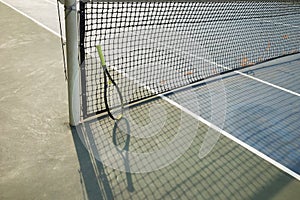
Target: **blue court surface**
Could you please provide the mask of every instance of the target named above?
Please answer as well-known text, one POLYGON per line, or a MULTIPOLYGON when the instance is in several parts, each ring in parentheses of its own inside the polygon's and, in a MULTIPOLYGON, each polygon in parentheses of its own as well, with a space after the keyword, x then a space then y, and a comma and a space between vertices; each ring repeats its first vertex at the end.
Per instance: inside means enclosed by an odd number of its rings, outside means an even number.
POLYGON ((300 153, 300 93, 299 95, 300 87, 300 60, 299 55, 294 55, 272 61, 225 75, 221 76, 214 80, 209 80, 186 89, 178 91, 166 96, 176 102, 189 102, 184 104, 185 108, 206 120, 212 123, 217 122, 217 126, 234 137, 252 147, 261 153, 282 165, 297 174, 298 178, 300 173, 300 165, 299 161, 300 153), (217 100, 225 102, 218 105, 224 108, 214 108, 212 102, 217 100), (189 99, 191 93, 196 95, 196 99, 189 99), (221 91, 222 95, 217 91, 221 91))

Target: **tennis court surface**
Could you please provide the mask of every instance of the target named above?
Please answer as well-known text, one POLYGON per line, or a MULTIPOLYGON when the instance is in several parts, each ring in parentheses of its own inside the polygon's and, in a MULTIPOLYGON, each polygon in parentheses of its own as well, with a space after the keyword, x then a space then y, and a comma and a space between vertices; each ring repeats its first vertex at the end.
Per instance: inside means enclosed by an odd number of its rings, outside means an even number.
POLYGON ((156 199, 256 199, 272 198, 276 196, 274 183, 283 183, 285 178, 289 177, 299 183, 299 122, 300 117, 299 106, 299 32, 299 5, 294 3, 271 2, 183 3, 144 3, 140 2, 124 3, 104 3, 95 1, 80 4, 81 15, 80 44, 80 67, 85 76, 81 76, 82 100, 82 117, 85 121, 76 129, 85 149, 89 150, 95 172, 100 178, 94 181, 99 185, 99 192, 104 198, 137 199, 145 198, 156 199), (123 117, 120 121, 110 119, 106 112, 113 112, 125 102, 123 117), (106 83, 108 78, 103 74, 101 65, 105 65, 114 83, 106 83), (122 101, 116 92, 109 92, 109 86, 116 84, 121 92, 122 101), (100 59, 96 47, 101 44, 106 64, 100 59))
MULTIPOLYGON (((296 72, 300 61, 298 55, 286 57, 248 69, 230 73, 217 78, 198 83, 186 88, 175 91, 134 106, 128 107, 124 115, 130 127, 130 140, 129 151, 118 152, 113 144, 114 130, 115 123, 108 117, 97 118, 76 128, 80 137, 76 139, 84 143, 77 146, 80 153, 79 147, 90 150, 90 157, 93 161, 95 172, 100 177, 93 183, 99 185, 99 193, 106 198, 126 199, 133 198, 167 199, 171 198, 190 199, 258 199, 275 198, 279 187, 284 187, 290 184, 289 180, 293 180, 299 183, 299 144, 299 95, 292 94, 274 87, 270 84, 280 84, 296 91, 299 84, 299 76, 296 72), (282 81, 283 76, 288 76, 287 81, 282 81), (219 100, 218 107, 211 106, 219 100), (223 128, 220 132, 214 125, 223 128), (294 84, 290 84, 288 80, 292 80, 294 84), (126 170, 125 163, 130 166, 126 170), (266 79, 270 85, 265 84, 266 79)), ((81 164, 86 167, 86 162, 81 164)))
MULTIPOLYGON (((80 93, 80 122, 75 126, 70 126, 78 159, 82 199, 297 199, 300 195, 300 55, 300 5, 296 2, 270 2, 266 1, 237 3, 195 2, 174 3, 160 2, 117 2, 79 1, 78 6, 78 57, 80 93), (119 96, 105 94, 105 87, 111 87, 111 82, 106 82, 104 70, 96 48, 98 44, 102 45, 108 72, 119 88, 124 102, 122 112, 122 118, 113 121, 107 111, 113 112, 121 104, 119 96)), ((42 23, 58 36, 58 31, 46 24, 42 23)))

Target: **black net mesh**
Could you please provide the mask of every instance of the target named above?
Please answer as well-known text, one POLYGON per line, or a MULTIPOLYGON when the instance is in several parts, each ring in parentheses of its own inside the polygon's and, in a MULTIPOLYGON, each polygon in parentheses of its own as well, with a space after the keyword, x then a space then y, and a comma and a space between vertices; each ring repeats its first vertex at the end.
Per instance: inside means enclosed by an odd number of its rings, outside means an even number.
POLYGON ((121 90, 125 103, 132 103, 139 100, 202 80, 212 76, 253 65, 278 57, 299 52, 300 48, 300 4, 296 2, 269 2, 265 1, 259 2, 172 2, 99 2, 80 2, 80 48, 83 118, 105 111, 103 96, 103 78, 101 65, 97 54, 96 45, 101 44, 103 49, 108 68, 113 78, 121 90))

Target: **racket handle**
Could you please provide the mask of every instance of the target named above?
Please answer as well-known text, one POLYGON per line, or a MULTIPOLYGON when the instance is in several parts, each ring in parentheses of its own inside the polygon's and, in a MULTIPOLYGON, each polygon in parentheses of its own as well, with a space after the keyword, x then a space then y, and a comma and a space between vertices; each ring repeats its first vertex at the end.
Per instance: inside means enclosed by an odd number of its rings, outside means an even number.
POLYGON ((96 47, 101 61, 101 65, 104 66, 106 66, 106 64, 104 56, 102 50, 101 45, 97 45, 96 47))

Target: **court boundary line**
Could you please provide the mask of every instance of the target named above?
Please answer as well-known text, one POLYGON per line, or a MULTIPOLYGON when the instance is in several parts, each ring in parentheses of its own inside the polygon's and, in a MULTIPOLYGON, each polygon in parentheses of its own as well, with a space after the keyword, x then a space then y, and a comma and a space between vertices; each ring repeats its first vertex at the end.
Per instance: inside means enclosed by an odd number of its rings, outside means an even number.
POLYGON ((37 20, 38 19, 35 19, 24 12, 20 10, 12 5, 8 3, 3 0, 0 0, 0 2, 7 6, 8 7, 12 9, 18 13, 29 19, 41 27, 55 35, 59 37, 61 37, 60 34, 53 30, 37 20))
MULTIPOLYGON (((300 94, 296 92, 290 90, 282 87, 263 80, 250 75, 246 74, 245 73, 238 70, 234 70, 234 72, 240 75, 256 81, 267 85, 272 87, 283 91, 299 97, 300 97, 300 94)), ((229 69, 230 71, 230 68, 225 67, 221 65, 219 66, 222 67, 226 69, 229 69)), ((220 64, 215 63, 218 65, 220 64)))
MULTIPOLYGON (((268 162, 279 169, 293 177, 299 181, 300 181, 300 175, 293 171, 261 152, 240 140, 217 126, 208 121, 192 112, 188 109, 178 104, 164 95, 160 94, 161 95, 157 95, 171 104, 185 112, 197 120, 205 124, 209 127, 222 134, 222 135, 235 142, 246 149, 268 162)), ((59 33, 57 33, 53 30, 48 27, 22 11, 10 4, 1 0, 0 1, 0 2, 19 13, 20 14, 26 17, 38 25, 59 37, 61 37, 59 33)), ((238 71, 233 71, 235 72, 245 76, 246 75, 246 77, 250 78, 250 76, 243 73, 238 71)), ((261 82, 265 84, 269 82, 267 82, 256 78, 254 80, 261 82)), ((218 66, 225 67, 223 66, 211 61, 207 61, 218 66)), ((277 85, 275 85, 270 83, 268 84, 273 87, 277 85)), ((277 86, 276 89, 283 88, 281 87, 277 86)), ((290 91, 286 89, 286 91, 284 90, 286 92, 290 91)), ((300 96, 300 94, 296 93, 297 94, 299 94, 296 96, 300 96)))
POLYGON ((260 82, 267 85, 283 91, 294 95, 300 97, 300 94, 296 92, 289 90, 280 86, 278 86, 274 84, 268 82, 257 78, 244 73, 239 71, 234 71, 237 73, 250 79, 252 79, 258 82, 260 82))
POLYGON ((300 174, 298 174, 287 167, 276 161, 260 151, 251 146, 237 138, 231 134, 220 128, 212 123, 208 121, 181 105, 168 98, 163 95, 157 95, 159 96, 174 106, 185 112, 191 116, 195 119, 203 123, 209 127, 222 134, 222 135, 235 142, 249 151, 253 153, 259 157, 265 160, 279 169, 300 181, 300 174))

